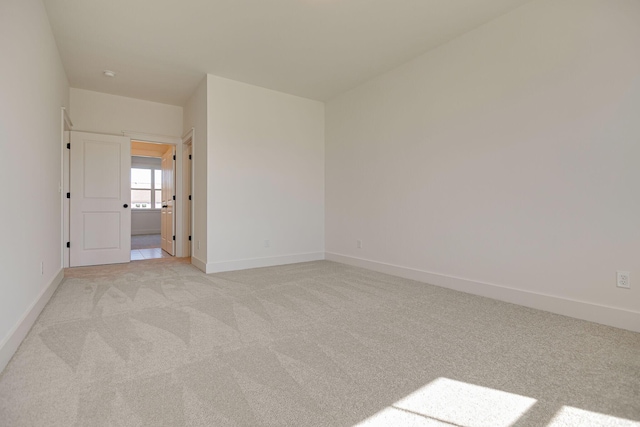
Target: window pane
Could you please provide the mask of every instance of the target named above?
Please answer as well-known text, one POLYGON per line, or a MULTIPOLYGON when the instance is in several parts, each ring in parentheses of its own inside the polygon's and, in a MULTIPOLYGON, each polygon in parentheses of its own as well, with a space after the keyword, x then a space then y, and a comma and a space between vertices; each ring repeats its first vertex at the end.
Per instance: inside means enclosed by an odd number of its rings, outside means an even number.
POLYGON ((132 209, 151 209, 151 190, 131 190, 131 201, 132 209))
POLYGON ((131 168, 131 189, 151 189, 151 169, 145 169, 131 168))
POLYGON ((154 170, 155 176, 155 180, 154 185, 155 183, 155 189, 161 189, 162 187, 162 171, 160 170, 154 170))
POLYGON ((162 194, 161 190, 155 190, 155 207, 156 209, 160 209, 162 206, 162 194))

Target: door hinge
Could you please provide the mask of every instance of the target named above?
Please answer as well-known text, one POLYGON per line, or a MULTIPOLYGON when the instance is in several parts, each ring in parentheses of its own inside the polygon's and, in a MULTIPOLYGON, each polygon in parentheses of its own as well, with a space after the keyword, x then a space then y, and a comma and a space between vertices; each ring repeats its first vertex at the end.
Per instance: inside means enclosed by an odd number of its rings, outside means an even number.
POLYGON ((70 242, 67 242, 66 245, 67 248, 70 248, 70 242))
POLYGON ((174 194, 173 196, 173 200, 176 200, 176 196, 174 194))
POLYGON ((192 156, 191 153, 189 156, 189 160, 192 160, 192 156))
POLYGON ((190 201, 192 200, 192 196, 190 194, 188 197, 189 202, 190 201))
POLYGON ((70 192, 67 192, 66 194, 66 198, 69 199, 70 199, 70 192))
POLYGON ((176 239, 175 238, 176 236, 174 234, 173 238, 174 242, 176 239))
POLYGON ((191 241, 192 240, 192 236, 188 236, 188 240, 191 241))
POLYGON ((173 160, 176 160, 176 156, 175 153, 173 156, 173 160))
POLYGON ((67 143, 66 146, 67 149, 70 149, 71 145, 70 143, 67 143))

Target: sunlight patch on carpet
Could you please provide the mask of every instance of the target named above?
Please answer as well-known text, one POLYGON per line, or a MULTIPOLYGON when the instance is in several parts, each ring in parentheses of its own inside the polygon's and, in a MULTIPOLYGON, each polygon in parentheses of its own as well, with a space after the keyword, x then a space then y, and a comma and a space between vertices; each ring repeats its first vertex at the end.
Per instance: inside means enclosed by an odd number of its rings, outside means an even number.
POLYGON ((532 398, 476 385, 453 380, 441 377, 435 380, 360 423, 356 426, 363 427, 368 427, 388 425, 401 426, 449 426, 472 427, 509 427, 530 409, 537 401, 532 398))

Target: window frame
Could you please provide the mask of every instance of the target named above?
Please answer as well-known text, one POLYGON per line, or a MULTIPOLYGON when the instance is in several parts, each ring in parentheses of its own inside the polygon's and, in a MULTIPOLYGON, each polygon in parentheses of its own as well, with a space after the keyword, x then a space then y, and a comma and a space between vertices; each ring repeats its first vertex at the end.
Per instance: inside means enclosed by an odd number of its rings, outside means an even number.
MULTIPOLYGON (((151 179, 150 188, 132 188, 131 177, 130 175, 130 192, 135 190, 142 191, 149 191, 151 196, 150 201, 151 208, 136 208, 135 204, 132 199, 131 206, 132 211, 142 212, 161 211, 162 208, 156 208, 156 202, 155 197, 156 191, 162 191, 162 188, 158 189, 156 188, 155 181, 156 171, 159 171, 162 175, 162 169, 158 167, 152 165, 136 164, 132 164, 131 170, 136 169, 145 169, 151 171, 151 179)), ((161 199, 159 203, 162 203, 161 199)), ((159 185, 162 186, 162 183, 159 185)))

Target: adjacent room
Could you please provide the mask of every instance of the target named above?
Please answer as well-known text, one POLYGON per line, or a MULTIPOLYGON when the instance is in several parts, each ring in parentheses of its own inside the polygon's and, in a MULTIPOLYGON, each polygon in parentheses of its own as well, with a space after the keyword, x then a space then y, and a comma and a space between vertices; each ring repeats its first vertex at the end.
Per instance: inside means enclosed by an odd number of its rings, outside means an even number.
POLYGON ((174 147, 166 144, 160 144, 137 141, 131 141, 131 261, 162 258, 175 255, 175 225, 174 218, 175 172, 174 147))
POLYGON ((2 209, 3 237, 7 243, 0 266, 0 426, 402 426, 481 427, 640 426, 640 75, 640 2, 635 0, 270 0, 156 0, 93 2, 78 0, 1 0, 0 13, 0 137, 4 161, 0 171, 17 206, 2 209))

